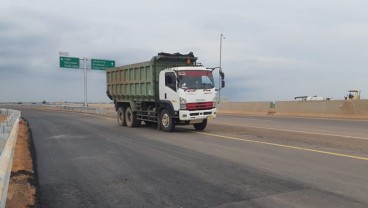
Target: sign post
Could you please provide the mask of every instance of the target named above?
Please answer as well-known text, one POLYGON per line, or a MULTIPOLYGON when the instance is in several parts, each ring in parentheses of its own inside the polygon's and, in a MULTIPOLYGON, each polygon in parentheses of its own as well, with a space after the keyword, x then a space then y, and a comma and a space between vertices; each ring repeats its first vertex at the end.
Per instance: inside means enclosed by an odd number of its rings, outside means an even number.
POLYGON ((84 66, 84 107, 87 107, 87 65, 86 61, 87 63, 87 58, 83 58, 84 66))
MULTIPOLYGON (((59 64, 60 68, 65 68, 80 69, 80 60, 83 60, 84 80, 84 106, 87 107, 87 61, 89 61, 89 59, 85 58, 81 59, 74 57, 69 57, 69 53, 67 52, 59 52, 59 64)), ((106 70, 107 68, 111 68, 115 67, 115 61, 110 60, 92 59, 91 60, 91 69, 96 70, 106 70)))

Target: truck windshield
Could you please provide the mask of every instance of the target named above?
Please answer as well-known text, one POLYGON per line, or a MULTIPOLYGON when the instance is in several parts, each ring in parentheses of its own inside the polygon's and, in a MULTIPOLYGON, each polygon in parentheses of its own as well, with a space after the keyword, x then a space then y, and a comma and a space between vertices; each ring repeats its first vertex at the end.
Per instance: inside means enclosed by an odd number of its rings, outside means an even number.
POLYGON ((180 88, 185 89, 209 89, 214 87, 214 83, 213 76, 211 71, 199 70, 186 70, 182 71, 178 71, 178 83, 180 88))

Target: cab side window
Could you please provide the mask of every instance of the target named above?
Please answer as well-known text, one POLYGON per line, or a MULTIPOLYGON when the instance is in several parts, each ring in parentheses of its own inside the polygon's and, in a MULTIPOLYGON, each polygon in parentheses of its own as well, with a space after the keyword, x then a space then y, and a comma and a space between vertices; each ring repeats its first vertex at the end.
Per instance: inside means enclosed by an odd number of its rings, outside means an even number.
POLYGON ((165 75, 165 86, 169 87, 170 88, 175 91, 176 91, 176 77, 174 72, 167 72, 165 75))

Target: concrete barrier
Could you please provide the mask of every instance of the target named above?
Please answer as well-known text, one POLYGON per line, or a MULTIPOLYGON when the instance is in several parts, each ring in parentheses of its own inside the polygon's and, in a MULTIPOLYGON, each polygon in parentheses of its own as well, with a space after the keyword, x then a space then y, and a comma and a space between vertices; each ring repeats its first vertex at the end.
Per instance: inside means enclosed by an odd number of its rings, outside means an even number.
POLYGON ((20 116, 21 115, 20 111, 11 110, 5 109, 0 109, 0 114, 6 115, 8 117, 5 121, 0 123, 3 128, 0 128, 0 141, 2 141, 0 148, 0 208, 4 208, 5 206, 10 176, 15 146, 18 132, 18 128, 20 116))
POLYGON ((326 100, 324 101, 279 101, 275 103, 275 109, 276 115, 289 115, 304 116, 331 117, 354 118, 368 118, 368 100, 326 100))
POLYGON ((222 102, 217 106, 219 113, 229 113, 252 114, 257 114, 266 115, 272 113, 273 111, 272 106, 273 108, 273 102, 222 102))

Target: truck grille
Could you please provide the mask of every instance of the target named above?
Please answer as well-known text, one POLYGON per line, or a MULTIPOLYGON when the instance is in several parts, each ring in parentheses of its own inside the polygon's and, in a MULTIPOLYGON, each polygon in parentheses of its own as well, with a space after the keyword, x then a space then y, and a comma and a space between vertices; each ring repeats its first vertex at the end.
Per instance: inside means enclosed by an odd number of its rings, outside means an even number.
POLYGON ((199 110, 212 109, 213 107, 213 102, 201 102, 199 103, 187 103, 186 105, 186 109, 189 110, 199 110))

